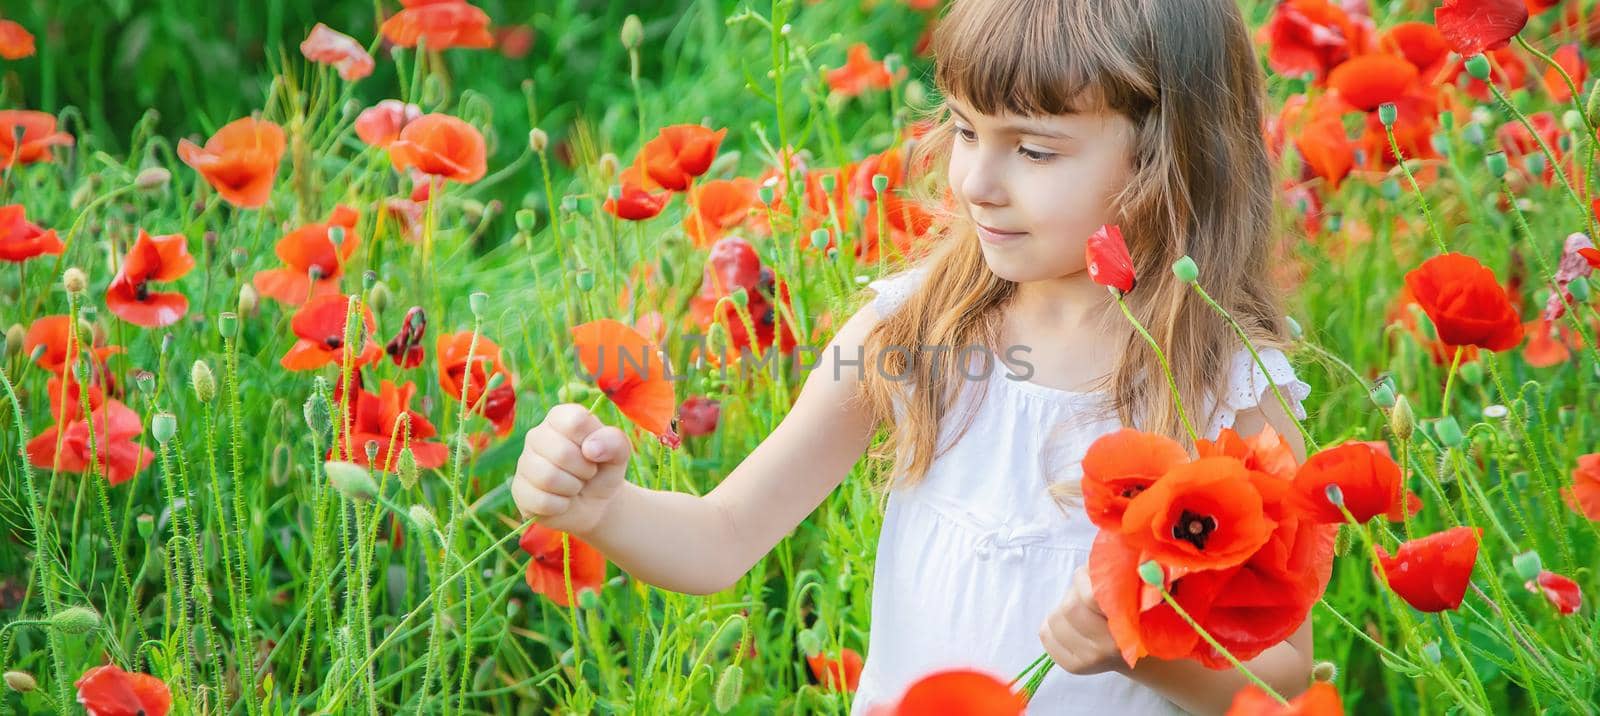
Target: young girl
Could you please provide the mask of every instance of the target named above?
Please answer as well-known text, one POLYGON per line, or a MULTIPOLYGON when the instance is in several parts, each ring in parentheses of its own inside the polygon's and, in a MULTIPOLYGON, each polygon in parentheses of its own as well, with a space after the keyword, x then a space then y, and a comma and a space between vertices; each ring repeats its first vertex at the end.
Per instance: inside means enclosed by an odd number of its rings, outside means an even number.
MULTIPOLYGON (((512 489, 521 512, 593 544, 632 576, 669 590, 706 595, 728 588, 818 505, 866 451, 877 426, 888 424, 895 468, 877 552, 869 643, 852 713, 895 700, 912 681, 936 669, 967 665, 1010 679, 1044 650, 1063 668, 1048 675, 1030 704, 1030 714, 1222 713, 1245 680, 1239 673, 1146 657, 1131 669, 1124 665, 1094 600, 1085 568, 1094 531, 1075 495, 1083 452, 1099 436, 1128 424, 1190 443, 1155 355, 1086 271, 1085 240, 1103 224, 1118 224, 1129 242, 1139 281, 1126 300, 1171 358, 1181 397, 1207 438, 1230 426, 1247 436, 1271 424, 1305 458, 1294 424, 1269 391, 1277 383, 1298 414, 1310 387, 1296 379, 1282 351, 1285 322, 1269 284, 1273 182, 1264 142, 1261 74, 1235 0, 957 0, 935 31, 936 82, 944 99, 940 125, 919 145, 947 172, 949 195, 940 240, 913 269, 873 283, 874 297, 841 327, 780 426, 706 496, 643 489, 623 479, 632 448, 621 430, 603 425, 580 405, 558 405, 528 434, 512 489), (1224 322, 1168 270, 1184 254, 1194 258, 1203 284, 1252 334, 1268 370, 1263 373, 1224 322)), ((1290 698, 1307 688, 1311 663, 1310 622, 1247 666, 1290 698)))

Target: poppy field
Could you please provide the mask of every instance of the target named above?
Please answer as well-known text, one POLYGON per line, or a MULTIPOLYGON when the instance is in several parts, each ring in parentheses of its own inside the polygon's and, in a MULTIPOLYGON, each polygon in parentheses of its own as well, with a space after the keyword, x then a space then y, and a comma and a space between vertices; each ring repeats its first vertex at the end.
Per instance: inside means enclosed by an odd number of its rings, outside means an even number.
MULTIPOLYGON (((579 403, 634 437, 630 482, 704 495, 769 435, 793 403, 815 354, 866 298, 862 286, 925 254, 939 234, 943 174, 915 160, 940 120, 927 43, 941 10, 938 0, 667 2, 649 10, 574 1, 285 2, 227 12, 183 0, 95 3, 64 0, 0 13, 0 713, 847 713, 865 655, 886 462, 869 459, 731 589, 707 597, 670 592, 634 580, 581 540, 520 518, 508 487, 526 432, 559 403, 579 403), (605 353, 646 357, 636 372, 599 370, 605 353)), ((1600 390, 1596 155, 1600 86, 1593 80, 1600 13, 1589 0, 1240 0, 1268 80, 1267 144, 1279 171, 1274 276, 1287 291, 1296 371, 1313 389, 1300 425, 1310 458, 1298 466, 1279 437, 1225 434, 1189 453, 1169 439, 1128 429, 1100 440, 1085 459, 1082 507, 1097 526, 1096 593, 1124 657, 1188 658, 1229 670, 1313 619, 1316 684, 1286 707, 1270 688, 1246 687, 1230 714, 1590 714, 1600 711, 1600 425, 1587 411, 1600 390)), ((960 699, 981 714, 1021 713, 1038 679, 1066 677, 1046 659, 1017 674, 935 673, 871 714, 913 714, 960 699)), ((1207 276, 1181 261, 1172 269, 1202 297, 1207 276)))

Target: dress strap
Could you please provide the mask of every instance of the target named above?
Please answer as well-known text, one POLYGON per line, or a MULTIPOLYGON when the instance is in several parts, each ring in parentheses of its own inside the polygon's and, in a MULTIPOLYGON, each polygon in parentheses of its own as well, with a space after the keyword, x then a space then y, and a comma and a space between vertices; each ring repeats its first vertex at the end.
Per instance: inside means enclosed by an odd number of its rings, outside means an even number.
POLYGON ((1257 364, 1248 348, 1241 347, 1231 359, 1225 390, 1212 415, 1206 435, 1213 438, 1224 428, 1232 427, 1238 413, 1278 399, 1272 393, 1272 386, 1277 386, 1288 402, 1296 418, 1303 419, 1307 416, 1302 403, 1310 394, 1311 386, 1298 378, 1288 358, 1279 348, 1262 348, 1257 351, 1265 368, 1257 364))

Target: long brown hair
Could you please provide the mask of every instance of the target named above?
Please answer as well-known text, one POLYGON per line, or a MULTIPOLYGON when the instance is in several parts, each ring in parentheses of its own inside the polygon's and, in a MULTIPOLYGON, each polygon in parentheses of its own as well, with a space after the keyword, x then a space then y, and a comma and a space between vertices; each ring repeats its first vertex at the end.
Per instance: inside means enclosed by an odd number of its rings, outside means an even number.
MULTIPOLYGON (((1184 405, 1201 431, 1210 416, 1199 414, 1207 396, 1220 401, 1229 360, 1240 344, 1226 323, 1170 271, 1171 263, 1187 254, 1197 263, 1201 284, 1263 347, 1285 346, 1285 324, 1267 268, 1273 235, 1273 175, 1262 134, 1264 105, 1262 73, 1235 0, 956 0, 936 28, 932 44, 937 89, 986 114, 1053 115, 1100 106, 1129 117, 1134 128, 1131 182, 1112 200, 1140 278, 1127 303, 1168 354, 1184 405)), ((868 334, 866 356, 883 356, 884 371, 901 379, 866 370, 861 396, 876 419, 891 426, 891 437, 873 457, 894 459, 894 471, 909 485, 922 480, 936 455, 940 426, 965 381, 960 361, 935 360, 925 351, 886 351, 893 346, 996 344, 1003 309, 1018 285, 989 271, 965 211, 947 208, 925 192, 922 200, 942 219, 925 254, 915 263, 927 272, 917 291, 868 334)), ((1190 445, 1155 353, 1132 331, 1105 389, 1122 423, 1161 433, 1190 445)), ((941 101, 928 114, 937 125, 915 145, 909 165, 931 168, 915 185, 941 195, 954 129, 941 101)))

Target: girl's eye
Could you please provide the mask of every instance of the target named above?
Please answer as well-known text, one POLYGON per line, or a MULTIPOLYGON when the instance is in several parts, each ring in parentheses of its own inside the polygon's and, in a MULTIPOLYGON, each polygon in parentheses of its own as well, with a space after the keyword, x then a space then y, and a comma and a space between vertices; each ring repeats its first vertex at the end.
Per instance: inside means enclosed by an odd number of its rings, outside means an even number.
POLYGON ((1043 163, 1055 155, 1049 152, 1043 152, 1031 150, 1023 147, 1019 147, 1018 152, 1026 158, 1034 162, 1043 163))
POLYGON ((971 130, 957 126, 955 130, 959 138, 966 142, 972 142, 976 140, 976 134, 971 130))

